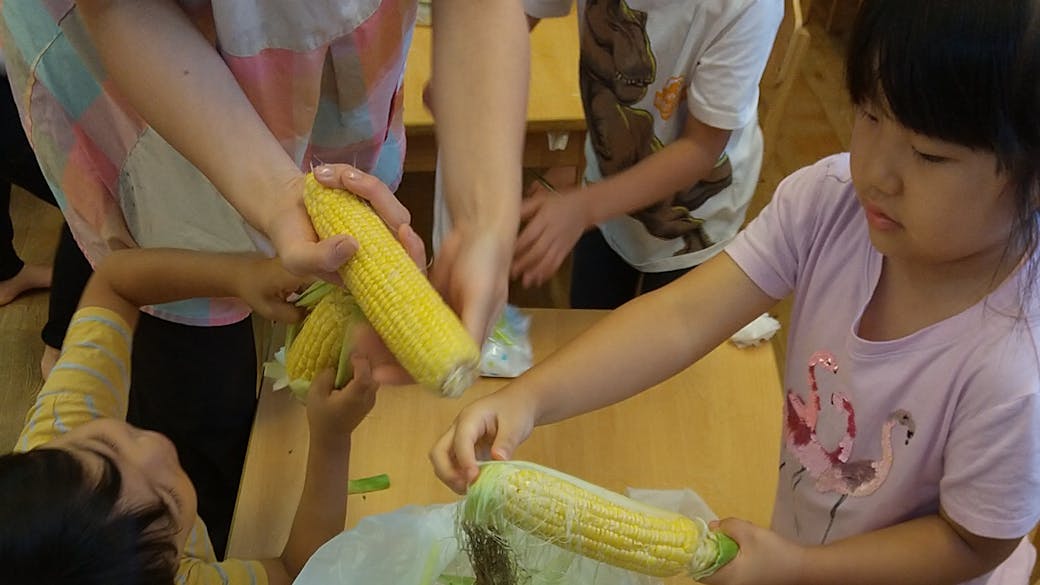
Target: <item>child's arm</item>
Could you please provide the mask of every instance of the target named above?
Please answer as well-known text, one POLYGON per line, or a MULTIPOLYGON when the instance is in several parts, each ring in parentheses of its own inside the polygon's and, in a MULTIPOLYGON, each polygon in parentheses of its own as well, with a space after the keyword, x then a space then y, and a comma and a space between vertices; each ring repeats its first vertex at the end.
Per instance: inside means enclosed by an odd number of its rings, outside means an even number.
POLYGON ((548 424, 624 400, 688 367, 775 303, 725 254, 720 254, 667 287, 639 297, 610 313, 586 332, 550 356, 503 389, 464 408, 446 434, 436 444, 430 454, 437 476, 461 494, 477 475, 475 447, 479 444, 490 444, 493 459, 508 459, 517 445, 527 437, 534 425, 548 424))
POLYGON ((344 529, 346 513, 349 459, 352 432, 375 404, 377 385, 372 378, 369 364, 365 359, 353 357, 354 378, 341 390, 333 389, 333 370, 324 371, 313 381, 308 394, 307 409, 310 433, 305 482, 289 537, 280 559, 263 561, 271 585, 288 585, 299 573, 307 561, 318 548, 344 529))
POLYGON ((287 272, 276 259, 268 259, 259 254, 227 254, 174 249, 140 248, 111 252, 97 267, 80 300, 80 306, 97 306, 107 308, 119 314, 132 329, 136 325, 139 307, 195 297, 240 297, 266 318, 283 321, 295 321, 300 317, 299 310, 284 300, 303 283, 301 279, 287 272))
POLYGON ((681 134, 676 140, 622 172, 592 184, 578 194, 588 212, 589 227, 643 208, 672 196, 677 192, 689 189, 708 176, 721 157, 732 131, 714 127, 702 122, 692 115, 688 115, 681 134))
POLYGON ((941 512, 819 547, 802 547, 772 532, 743 521, 730 519, 722 522, 719 528, 739 543, 741 552, 736 559, 705 582, 714 585, 787 585, 905 585, 929 584, 936 585, 961 583, 992 570, 1011 555, 1021 539, 990 539, 971 534, 941 512))
POLYGON ((553 275, 584 231, 606 221, 646 207, 688 189, 709 176, 723 152, 732 132, 709 126, 689 114, 682 135, 673 142, 624 171, 607 177, 600 181, 557 194, 541 191, 525 200, 521 209, 521 217, 525 224, 518 237, 512 271, 513 277, 522 277, 525 286, 541 283, 553 275))

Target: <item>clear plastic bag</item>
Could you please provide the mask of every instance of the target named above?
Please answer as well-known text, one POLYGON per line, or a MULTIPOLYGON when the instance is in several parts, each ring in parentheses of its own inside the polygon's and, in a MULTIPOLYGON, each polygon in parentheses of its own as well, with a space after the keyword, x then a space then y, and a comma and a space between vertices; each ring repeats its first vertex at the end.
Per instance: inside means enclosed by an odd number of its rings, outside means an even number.
POLYGON ((529 337, 530 317, 522 313, 517 307, 507 304, 501 316, 483 345, 480 364, 481 375, 491 377, 517 377, 532 366, 533 353, 529 337))
MULTIPOLYGON (((341 533, 320 548, 308 562, 293 585, 443 585, 473 584, 473 573, 467 556, 460 545, 456 530, 456 504, 424 506, 407 506, 392 512, 363 518, 354 529, 341 533)), ((531 550, 524 564, 530 570, 529 585, 660 585, 660 580, 613 567, 547 545, 531 550)), ((700 497, 690 490, 659 490, 629 489, 628 496, 665 509, 708 520, 716 517, 700 497)))

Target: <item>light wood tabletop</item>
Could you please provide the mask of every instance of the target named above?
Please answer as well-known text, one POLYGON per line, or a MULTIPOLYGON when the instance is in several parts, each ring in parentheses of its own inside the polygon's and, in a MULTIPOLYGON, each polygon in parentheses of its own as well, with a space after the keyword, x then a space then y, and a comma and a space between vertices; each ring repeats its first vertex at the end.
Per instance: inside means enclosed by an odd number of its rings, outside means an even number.
MULTIPOLYGON (((582 159, 585 123, 578 82, 578 29, 574 11, 569 16, 543 20, 531 34, 531 64, 524 165, 528 167, 569 166, 582 166, 582 159), (566 145, 556 151, 549 146, 550 134, 557 140, 566 135, 566 145)), ((405 171, 431 171, 435 169, 436 153, 433 117, 422 102, 422 91, 430 76, 432 29, 427 26, 416 26, 406 65, 404 85, 404 121, 408 143, 405 164, 405 171)))
MULTIPOLYGON (((769 524, 776 481, 781 419, 781 390, 772 348, 768 343, 755 348, 739 349, 727 342, 691 367, 654 388, 620 404, 562 422, 537 428, 519 450, 516 458, 542 463, 619 492, 628 486, 661 489, 692 488, 721 516, 738 516, 763 525, 769 524)), ((428 450, 465 404, 502 386, 506 380, 482 378, 459 399, 446 399, 417 386, 381 388, 375 408, 354 434, 351 466, 352 478, 388 472, 392 486, 386 491, 350 497, 346 527, 354 526, 361 517, 393 510, 405 505, 453 502, 456 496, 435 478, 427 458, 428 450)), ((281 554, 302 488, 307 442, 305 409, 286 392, 271 392, 269 383, 263 388, 248 452, 227 554, 239 558, 268 558, 281 554)), ((523 309, 533 317, 531 336, 536 362, 595 323, 605 312, 562 309, 523 309)))

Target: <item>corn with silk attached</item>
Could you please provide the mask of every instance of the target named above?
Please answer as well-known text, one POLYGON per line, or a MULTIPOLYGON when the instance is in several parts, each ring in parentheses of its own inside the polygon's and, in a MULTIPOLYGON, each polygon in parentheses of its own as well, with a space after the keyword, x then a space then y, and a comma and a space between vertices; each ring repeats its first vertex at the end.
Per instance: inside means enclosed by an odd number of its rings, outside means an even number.
POLYGON ((736 544, 723 534, 709 531, 705 522, 644 504, 554 470, 526 462, 493 462, 482 465, 477 481, 469 488, 462 512, 463 521, 499 528, 506 524, 566 550, 607 564, 651 576, 664 577, 686 574, 694 578, 702 578, 712 573, 736 555, 736 544))
POLYGON ((480 350, 457 317, 429 282, 385 224, 366 202, 347 191, 323 187, 308 173, 304 201, 316 232, 322 239, 345 233, 353 236, 360 246, 356 254, 339 271, 345 285, 353 295, 368 320, 400 363, 417 382, 451 396, 459 396, 476 378, 480 350))

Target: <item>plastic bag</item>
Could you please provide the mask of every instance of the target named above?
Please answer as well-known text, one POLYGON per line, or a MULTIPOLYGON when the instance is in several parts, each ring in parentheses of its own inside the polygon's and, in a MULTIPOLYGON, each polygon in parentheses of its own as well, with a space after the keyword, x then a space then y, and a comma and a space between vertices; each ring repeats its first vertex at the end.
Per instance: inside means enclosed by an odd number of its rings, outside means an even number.
MULTIPOLYGON (((362 519, 354 529, 341 533, 319 548, 302 570, 294 585, 447 585, 472 584, 472 569, 456 535, 456 505, 408 506, 386 514, 375 515, 362 519)), ((556 551, 550 555, 542 551, 532 551, 532 555, 542 557, 526 559, 525 566, 538 569, 526 583, 535 585, 660 585, 661 580, 609 566, 545 544, 556 551)), ((629 496, 661 508, 709 520, 717 517, 699 496, 690 490, 662 490, 628 489, 629 496)))
POLYGON ((506 377, 510 378, 518 376, 532 366, 533 353, 528 334, 531 318, 512 305, 506 305, 504 311, 483 346, 480 364, 481 375, 491 377, 506 377))

